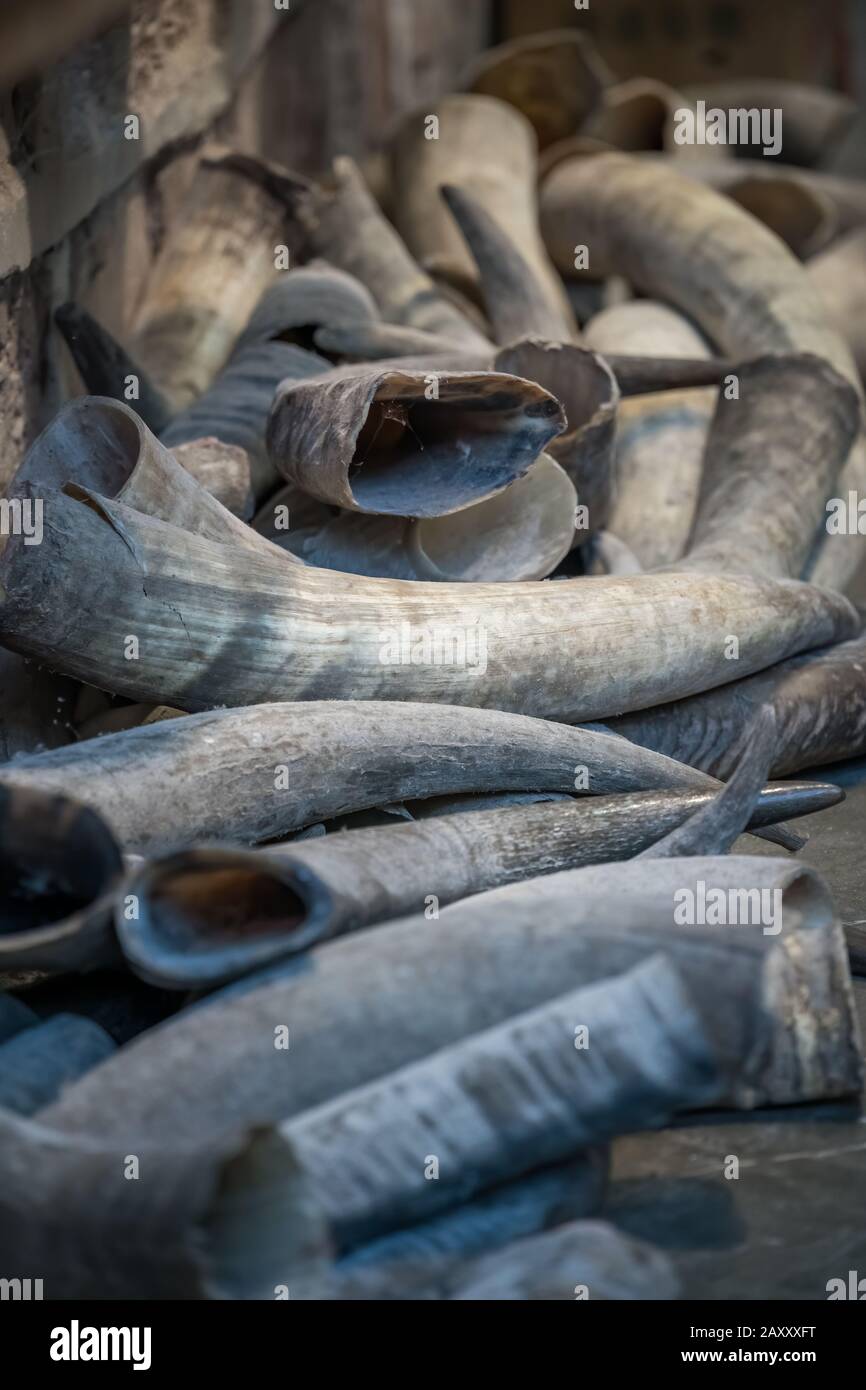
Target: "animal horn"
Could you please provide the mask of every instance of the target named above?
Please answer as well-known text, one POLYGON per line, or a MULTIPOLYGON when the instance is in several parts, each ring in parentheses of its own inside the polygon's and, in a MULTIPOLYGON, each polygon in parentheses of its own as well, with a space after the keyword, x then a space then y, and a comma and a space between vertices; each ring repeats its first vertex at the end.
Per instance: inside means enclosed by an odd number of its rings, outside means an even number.
POLYGON ((564 414, 556 399, 534 382, 501 373, 427 372, 352 365, 306 381, 286 383, 280 388, 272 408, 267 437, 270 458, 284 477, 319 500, 351 510, 401 516, 441 516, 486 499, 526 474, 537 457, 564 426, 564 414))
POLYGON ((126 853, 171 851, 192 841, 262 842, 352 811, 448 794, 539 790, 571 793, 584 784, 592 795, 667 788, 717 791, 720 785, 701 773, 598 730, 573 727, 495 710, 432 704, 350 700, 259 705, 244 709, 226 709, 156 722, 48 753, 17 759, 3 768, 4 787, 78 797, 104 820, 126 853), (165 799, 166 780, 181 762, 185 771, 184 797, 165 799))
POLYGON ((525 117, 512 106, 488 96, 459 94, 446 97, 434 105, 430 114, 437 121, 438 139, 426 139, 425 118, 415 113, 404 119, 392 144, 392 166, 401 195, 394 208, 396 224, 412 253, 423 262, 435 257, 451 276, 478 280, 472 256, 438 190, 445 184, 471 189, 474 200, 519 251, 550 307, 558 306, 558 319, 573 337, 575 325, 566 294, 543 245, 538 229, 536 184, 537 154, 534 132, 525 117))
POLYGON ((48 524, 40 546, 28 546, 21 535, 7 537, 0 562, 0 636, 6 646, 129 699, 191 710, 308 698, 399 699, 487 705, 573 721, 597 719, 683 697, 731 680, 730 638, 737 635, 737 675, 751 674, 804 650, 847 638, 859 630, 856 612, 843 596, 792 581, 763 581, 748 577, 661 574, 520 584, 470 585, 368 579, 292 564, 274 547, 274 557, 197 536, 75 485, 44 496, 48 524), (127 659, 133 637, 145 659, 127 659), (42 620, 32 623, 35 604, 42 620))
POLYGON ((231 1093, 236 1124, 290 1118, 566 993, 616 976, 660 952, 675 966, 713 1044, 719 1070, 736 1078, 725 1090, 725 1105, 750 1108, 860 1094, 862 1065, 843 938, 827 889, 814 871, 784 860, 728 856, 615 863, 556 874, 463 900, 441 911, 433 931, 421 914, 341 938, 316 949, 313 960, 291 961, 231 988, 145 1034, 69 1088, 42 1115, 44 1122, 80 1134, 98 1132, 124 1140, 146 1125, 181 1141, 194 1137, 199 1142, 225 1123, 225 1095, 231 1093), (753 923, 708 927, 700 922, 704 890, 725 895, 750 889, 771 906, 777 932, 753 923), (291 1023, 291 1048, 306 1059, 303 1067, 286 1067, 285 1053, 263 1041, 291 1023), (697 924, 680 926, 673 919, 683 894, 697 924), (182 1071, 184 1088, 162 1083, 182 1071), (401 990, 386 988, 398 976, 401 990))
POLYGON ((124 400, 130 380, 135 380, 137 391, 136 402, 139 415, 145 424, 158 435, 168 424, 172 412, 168 403, 146 375, 105 328, 83 308, 75 303, 69 302, 57 308, 53 317, 68 347, 88 394, 124 400))
POLYGON ((330 1257, 327 1234, 302 1185, 297 1165, 285 1141, 272 1130, 217 1135, 184 1144, 107 1135, 98 1123, 90 1135, 78 1135, 0 1111, 0 1214, 4 1235, 4 1257, 15 1270, 44 1270, 44 1296, 57 1299, 106 1298, 251 1299, 274 1296, 275 1285, 286 1284, 300 1297, 321 1295, 330 1257), (143 1178, 138 1184, 129 1181, 132 1163, 143 1178))
MULTIPOLYGON (((555 264, 567 272, 576 240, 589 245, 593 276, 620 273, 645 292, 669 302, 691 316, 724 353, 742 357, 775 352, 807 352, 823 358, 860 393, 859 379, 849 350, 828 323, 806 273, 774 235, 724 197, 658 163, 617 154, 565 161, 554 168, 541 189, 541 226, 555 264)), ((862 537, 826 535, 823 509, 816 515, 798 519, 798 530, 821 537, 808 571, 816 583, 842 589, 862 560, 862 537)), ((866 443, 861 429, 840 475, 840 488, 866 492, 866 443)), ((833 403, 822 408, 832 416, 833 403)))
POLYGON ((639 855, 723 852, 747 823, 757 827, 837 803, 844 796, 838 788, 805 783, 761 789, 758 750, 750 750, 745 787, 737 773, 722 792, 661 790, 479 810, 330 835, 255 852, 216 848, 195 849, 148 862, 124 887, 124 903, 131 894, 138 906, 134 918, 118 909, 114 924, 127 962, 147 982, 169 988, 209 988, 333 937, 424 908, 433 899, 438 907, 489 889, 565 869, 639 855))

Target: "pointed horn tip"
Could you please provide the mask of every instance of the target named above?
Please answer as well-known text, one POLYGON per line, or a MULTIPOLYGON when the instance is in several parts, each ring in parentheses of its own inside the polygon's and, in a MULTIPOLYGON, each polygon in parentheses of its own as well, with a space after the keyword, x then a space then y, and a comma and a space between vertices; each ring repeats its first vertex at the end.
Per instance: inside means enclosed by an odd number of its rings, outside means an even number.
POLYGON ((785 817, 812 814, 839 804, 846 800, 846 792, 842 787, 836 784, 817 782, 788 782, 783 781, 769 783, 764 787, 763 795, 781 799, 784 803, 790 803, 785 810, 785 817))
POLYGON ((91 337, 94 329, 98 327, 90 314, 80 305, 74 301, 70 300, 56 307, 53 313, 54 324, 67 342, 75 335, 79 334, 84 330, 90 330, 91 337))
POLYGON ((466 218, 477 219, 479 212, 478 206, 469 190, 459 185, 451 183, 439 184, 438 194, 460 226, 466 218))

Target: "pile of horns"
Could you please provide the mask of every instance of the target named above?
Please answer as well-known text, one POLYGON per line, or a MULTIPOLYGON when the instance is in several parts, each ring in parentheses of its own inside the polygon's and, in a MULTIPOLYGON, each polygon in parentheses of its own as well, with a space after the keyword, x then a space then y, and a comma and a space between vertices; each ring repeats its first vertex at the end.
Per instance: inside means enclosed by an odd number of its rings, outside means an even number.
POLYGON ((45 1279, 45 1297, 329 1298, 598 1298, 677 1297, 669 1259, 603 1220, 609 1142, 700 1108, 749 1109, 858 1095, 861 1063, 845 938, 824 881, 790 856, 804 841, 786 822, 839 801, 837 788, 791 775, 866 751, 865 639, 846 590, 864 553, 857 527, 827 528, 828 500, 866 490, 866 466, 855 303, 866 189, 809 169, 839 136, 845 102, 787 86, 768 101, 784 108, 787 169, 663 145, 673 109, 689 100, 654 83, 616 84, 580 37, 557 33, 487 54, 461 93, 406 121, 385 158, 362 170, 343 157, 319 183, 224 148, 208 147, 123 345, 74 303, 56 317, 86 387, 37 438, 11 483, 0 567, 0 972, 0 1241, 4 1274, 45 1279), (774 903, 772 919, 682 918, 676 904, 709 900, 774 903), (744 830, 766 843, 730 854, 744 830))

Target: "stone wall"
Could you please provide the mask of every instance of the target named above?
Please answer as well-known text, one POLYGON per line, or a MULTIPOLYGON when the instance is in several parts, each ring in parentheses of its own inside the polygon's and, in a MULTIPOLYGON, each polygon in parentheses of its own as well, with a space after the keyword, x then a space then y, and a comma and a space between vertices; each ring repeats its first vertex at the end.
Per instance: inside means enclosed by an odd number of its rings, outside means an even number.
POLYGON ((268 0, 135 0, 131 5, 86 5, 91 26, 109 23, 35 76, 31 34, 19 81, 0 94, 0 487, 6 482, 27 445, 65 397, 82 387, 50 319, 55 306, 72 297, 86 306, 122 339, 131 322, 152 262, 172 224, 195 166, 196 150, 211 136, 312 174, 338 151, 363 156, 379 145, 400 115, 454 87, 463 67, 489 39, 489 0, 288 0, 288 9, 268 0))

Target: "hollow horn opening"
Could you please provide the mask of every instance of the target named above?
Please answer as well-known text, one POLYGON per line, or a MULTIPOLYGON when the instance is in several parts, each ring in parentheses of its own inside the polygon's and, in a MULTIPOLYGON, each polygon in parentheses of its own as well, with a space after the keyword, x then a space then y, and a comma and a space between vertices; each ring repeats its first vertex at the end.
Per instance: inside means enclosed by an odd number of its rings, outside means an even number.
POLYGON ((39 436, 18 476, 23 482, 30 478, 42 488, 62 488, 69 479, 73 479, 103 496, 115 498, 127 483, 140 459, 142 444, 140 420, 120 403, 98 398, 88 398, 75 401, 62 410, 50 426, 39 436))
POLYGON ((400 389, 387 382, 374 397, 356 440, 349 472, 349 484, 355 501, 366 511, 403 516, 439 516, 456 512, 497 492, 527 471, 545 444, 560 429, 561 411, 557 401, 536 386, 489 377, 465 386, 459 381, 438 381, 431 372, 430 400, 416 387, 400 389))
POLYGON ((130 920, 118 912, 115 925, 126 958, 143 979, 169 987, 190 988, 216 983, 253 968, 278 955, 302 949, 320 937, 330 904, 326 894, 298 868, 241 851, 202 849, 178 853, 150 863, 128 888, 139 904, 138 917, 130 920))
POLYGON ((65 798, 21 789, 0 788, 0 934, 14 934, 61 922, 94 903, 122 870, 121 855, 108 829, 94 812, 65 798))

